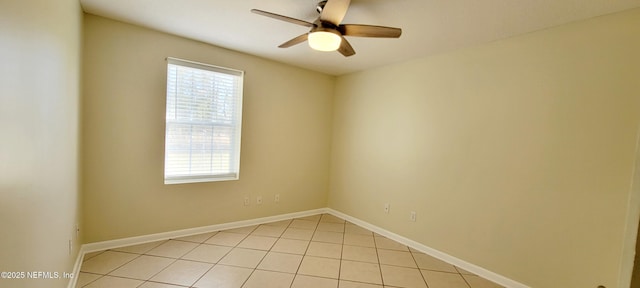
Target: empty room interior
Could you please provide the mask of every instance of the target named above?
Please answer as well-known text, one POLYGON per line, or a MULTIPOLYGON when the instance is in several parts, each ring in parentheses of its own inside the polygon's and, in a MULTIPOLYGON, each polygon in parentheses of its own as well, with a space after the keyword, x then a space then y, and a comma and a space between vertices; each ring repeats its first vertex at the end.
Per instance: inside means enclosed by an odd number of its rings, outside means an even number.
POLYGON ((640 0, 554 1, 312 0, 244 1, 202 0, 174 1, 126 0, 0 0, 0 219, 3 225, 0 241, 0 287, 200 287, 373 288, 377 287, 482 288, 490 287, 609 288, 640 287, 633 274, 640 206, 638 137, 640 130, 640 0), (211 91, 213 125, 195 116, 204 103, 172 86, 206 78, 216 82, 211 91), (194 148, 200 136, 209 140, 207 172, 193 172, 205 148, 194 148), (320 32, 339 39, 329 53, 313 46, 320 32), (191 119, 171 118, 187 108, 191 119), (198 134, 205 127, 212 127, 211 137, 198 134), (188 96, 195 103, 179 105, 188 96))

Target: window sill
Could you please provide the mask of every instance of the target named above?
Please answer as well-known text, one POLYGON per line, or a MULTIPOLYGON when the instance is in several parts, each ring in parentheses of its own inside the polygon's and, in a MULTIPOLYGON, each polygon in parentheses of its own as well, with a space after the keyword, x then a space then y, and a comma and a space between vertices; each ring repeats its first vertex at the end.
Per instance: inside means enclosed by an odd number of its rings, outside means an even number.
POLYGON ((211 182, 230 181, 239 180, 239 177, 234 175, 234 176, 213 177, 193 178, 186 178, 182 179, 178 178, 170 179, 165 179, 164 182, 165 185, 181 184, 196 183, 211 182))

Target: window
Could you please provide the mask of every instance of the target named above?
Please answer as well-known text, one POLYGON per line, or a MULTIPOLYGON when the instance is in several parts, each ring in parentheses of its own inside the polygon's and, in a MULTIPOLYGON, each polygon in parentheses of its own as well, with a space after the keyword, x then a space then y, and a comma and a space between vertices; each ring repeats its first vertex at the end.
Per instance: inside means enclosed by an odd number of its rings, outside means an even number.
POLYGON ((164 183, 169 184, 232 180, 238 179, 239 175, 241 127, 243 72, 229 69, 172 58, 168 58, 167 77, 166 124, 165 143, 165 170, 164 183))

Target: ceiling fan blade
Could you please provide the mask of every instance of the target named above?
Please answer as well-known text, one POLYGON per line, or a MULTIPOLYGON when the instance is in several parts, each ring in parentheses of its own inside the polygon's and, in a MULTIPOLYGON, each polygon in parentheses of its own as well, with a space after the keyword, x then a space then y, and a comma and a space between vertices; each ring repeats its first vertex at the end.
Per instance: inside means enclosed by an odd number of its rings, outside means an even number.
POLYGON ((342 34, 346 36, 367 37, 393 38, 399 38, 403 31, 399 28, 380 26, 369 25, 353 24, 345 24, 339 26, 338 29, 342 34))
POLYGON ((328 0, 325 5, 320 15, 320 20, 322 21, 329 22, 335 25, 339 25, 345 16, 350 4, 350 0, 328 0))
POLYGON ((251 12, 279 20, 299 25, 309 27, 314 27, 316 26, 312 23, 306 21, 293 18, 273 13, 257 9, 251 9, 251 12))
POLYGON ((296 45, 305 41, 308 39, 308 33, 305 33, 290 40, 277 47, 282 48, 287 48, 296 45))
POLYGON ((353 55, 357 53, 355 51, 353 48, 347 40, 343 37, 341 37, 342 39, 340 47, 338 48, 338 52, 340 52, 343 56, 348 57, 353 55))

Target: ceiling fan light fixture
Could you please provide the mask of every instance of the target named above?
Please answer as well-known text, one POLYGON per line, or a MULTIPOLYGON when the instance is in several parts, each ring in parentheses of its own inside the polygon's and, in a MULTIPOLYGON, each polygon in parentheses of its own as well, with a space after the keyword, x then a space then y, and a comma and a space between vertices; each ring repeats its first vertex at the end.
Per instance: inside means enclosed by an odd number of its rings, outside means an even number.
POLYGON ((308 42, 310 47, 315 50, 322 51, 336 51, 340 47, 342 39, 340 34, 337 31, 329 29, 323 30, 314 31, 309 33, 308 38, 308 42))
POLYGON ((399 38, 402 33, 400 28, 373 25, 359 24, 341 24, 352 0, 321 0, 317 5, 316 10, 320 15, 314 22, 310 22, 257 9, 251 9, 251 12, 286 22, 311 28, 309 32, 298 36, 278 46, 280 48, 287 48, 301 43, 307 41, 311 48, 318 51, 337 51, 345 57, 349 57, 355 55, 355 51, 348 41, 344 36, 370 37, 383 38, 399 38))

